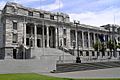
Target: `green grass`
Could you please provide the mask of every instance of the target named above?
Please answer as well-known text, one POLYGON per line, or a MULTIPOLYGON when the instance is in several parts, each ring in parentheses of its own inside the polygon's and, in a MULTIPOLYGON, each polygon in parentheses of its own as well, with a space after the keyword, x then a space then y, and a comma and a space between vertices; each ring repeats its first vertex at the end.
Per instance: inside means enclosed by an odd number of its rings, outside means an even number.
POLYGON ((120 80, 120 79, 77 79, 63 78, 51 77, 49 76, 41 75, 33 73, 27 73, 25 74, 0 74, 0 80, 120 80))

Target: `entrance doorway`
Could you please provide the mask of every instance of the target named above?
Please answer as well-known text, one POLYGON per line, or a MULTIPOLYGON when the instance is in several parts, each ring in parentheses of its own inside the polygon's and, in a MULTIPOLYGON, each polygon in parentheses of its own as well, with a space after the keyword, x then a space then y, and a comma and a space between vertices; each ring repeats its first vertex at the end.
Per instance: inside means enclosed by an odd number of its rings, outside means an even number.
POLYGON ((13 49, 13 58, 16 59, 17 57, 17 50, 15 49, 13 49))

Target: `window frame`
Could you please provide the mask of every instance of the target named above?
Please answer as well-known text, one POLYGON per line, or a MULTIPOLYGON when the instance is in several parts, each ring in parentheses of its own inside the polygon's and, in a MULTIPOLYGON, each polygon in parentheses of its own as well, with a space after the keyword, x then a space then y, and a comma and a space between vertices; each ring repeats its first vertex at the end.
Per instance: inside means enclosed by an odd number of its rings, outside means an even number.
POLYGON ((12 39, 12 43, 17 43, 18 41, 18 34, 13 34, 12 39))
POLYGON ((13 29, 16 30, 17 30, 17 22, 14 22, 13 20, 13 29))
POLYGON ((33 16, 33 12, 32 11, 28 11, 28 16, 33 16))
POLYGON ((40 18, 44 18, 44 13, 40 13, 40 18))

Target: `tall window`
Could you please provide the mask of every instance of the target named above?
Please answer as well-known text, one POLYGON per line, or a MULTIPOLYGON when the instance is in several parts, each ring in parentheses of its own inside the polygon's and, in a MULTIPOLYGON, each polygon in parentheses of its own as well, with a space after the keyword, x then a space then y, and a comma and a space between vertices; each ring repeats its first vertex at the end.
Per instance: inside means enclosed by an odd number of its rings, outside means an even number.
POLYGON ((37 47, 41 47, 41 40, 39 39, 37 39, 37 47))
POLYGON ((29 38, 26 38, 26 45, 29 46, 29 38))
POLYGON ((28 16, 33 16, 33 12, 29 11, 28 12, 28 16))
POLYGON ((63 34, 66 35, 66 29, 63 29, 63 34))
POLYGON ((29 42, 31 48, 32 46, 33 48, 33 41, 34 40, 30 39, 30 44, 29 42))
POLYGON ((13 43, 17 43, 17 37, 18 39, 17 35, 18 34, 13 34, 13 43))
POLYGON ((44 14, 42 13, 40 13, 40 18, 44 18, 44 14))
POLYGON ((13 22, 13 29, 17 30, 17 22, 13 22))
POLYGON ((37 27, 37 34, 42 35, 42 28, 41 27, 37 27))
POLYGON ((81 50, 80 52, 80 56, 83 56, 83 52, 81 50))
POLYGON ((86 52, 86 56, 89 56, 89 52, 87 50, 86 52))
POLYGON ((92 52, 92 56, 95 56, 95 54, 93 50, 92 52))
POLYGON ((53 20, 54 20, 54 16, 52 15, 50 15, 50 19, 53 20))
POLYGON ((66 46, 66 38, 64 38, 64 46, 66 46))

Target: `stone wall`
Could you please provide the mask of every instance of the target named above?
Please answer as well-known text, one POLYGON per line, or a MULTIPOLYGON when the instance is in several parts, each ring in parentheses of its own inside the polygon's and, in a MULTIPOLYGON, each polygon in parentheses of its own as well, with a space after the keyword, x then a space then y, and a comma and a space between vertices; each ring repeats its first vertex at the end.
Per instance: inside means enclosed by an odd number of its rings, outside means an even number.
POLYGON ((6 26, 3 27, 6 27, 6 31, 5 38, 6 36, 5 40, 6 38, 5 43, 6 48, 7 47, 12 46, 12 31, 13 25, 11 20, 10 19, 6 19, 6 26))
POLYGON ((0 12, 0 48, 3 47, 3 26, 1 22, 1 10, 0 12))

